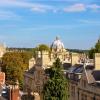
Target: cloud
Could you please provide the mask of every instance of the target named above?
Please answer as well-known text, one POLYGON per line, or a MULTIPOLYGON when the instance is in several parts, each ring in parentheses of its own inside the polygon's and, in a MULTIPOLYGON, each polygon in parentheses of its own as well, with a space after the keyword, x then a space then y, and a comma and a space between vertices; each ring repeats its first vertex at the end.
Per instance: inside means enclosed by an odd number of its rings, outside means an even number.
POLYGON ((86 8, 84 4, 78 3, 80 4, 75 4, 67 7, 65 8, 64 9, 65 12, 81 12, 86 10, 86 8))
POLYGON ((64 2, 69 2, 78 1, 76 0, 52 0, 50 1, 61 2, 61 1, 64 2))
POLYGON ((100 21, 94 20, 84 19, 82 19, 78 21, 84 24, 93 24, 100 25, 100 21))
POLYGON ((32 7, 32 4, 30 3, 20 1, 10 0, 1 0, 0 3, 0 7, 32 7))
POLYGON ((17 15, 14 13, 10 11, 0 10, 0 20, 7 20, 12 19, 13 20, 20 19, 22 17, 18 15, 17 15))
POLYGON ((95 4, 91 4, 91 5, 86 6, 91 9, 96 10, 100 8, 100 5, 95 4))
POLYGON ((90 5, 82 3, 75 3, 75 4, 68 6, 64 8, 64 12, 81 12, 89 10, 94 11, 96 11, 100 9, 100 5, 94 4, 90 4, 90 5))
POLYGON ((36 12, 42 12, 42 13, 47 11, 44 9, 42 9, 38 7, 33 7, 31 10, 31 11, 36 12))
POLYGON ((55 12, 56 9, 55 8, 51 6, 41 5, 39 4, 38 6, 37 4, 35 5, 31 8, 31 11, 35 12, 39 12, 43 13, 49 11, 55 12))
POLYGON ((100 5, 96 4, 89 4, 91 5, 87 5, 87 9, 94 12, 99 12, 100 10, 100 5))
POLYGON ((49 10, 54 11, 55 10, 52 6, 43 4, 35 3, 27 2, 25 1, 21 2, 23 1, 19 1, 9 0, 11 1, 7 0, 4 0, 0 1, 0 7, 4 7, 2 8, 6 7, 5 8, 9 7, 7 8, 13 7, 17 7, 24 8, 31 9, 31 11, 40 12, 45 12, 49 10))
POLYGON ((55 29, 59 29, 68 30, 73 27, 72 26, 72 24, 70 28, 70 25, 41 25, 43 26, 39 25, 41 26, 28 27, 27 28, 25 27, 26 28, 21 28, 22 31, 41 31, 48 30, 51 29, 49 30, 55 29))
MULTIPOLYGON (((56 2, 61 1, 64 3, 65 1, 68 2, 73 2, 73 4, 69 5, 70 6, 67 5, 66 7, 62 6, 58 6, 60 5, 56 6, 47 4, 36 3, 30 2, 26 0, 25 1, 19 0, 0 0, 0 8, 12 8, 16 7, 17 8, 28 9, 33 12, 42 12, 40 13, 49 12, 57 13, 58 11, 58 13, 61 12, 67 12, 65 13, 70 12, 81 12, 89 10, 98 10, 100 7, 100 5, 94 4, 80 3, 74 3, 76 2, 82 2, 79 0, 59 0, 56 2)), ((88 1, 90 2, 91 0, 88 1)), ((51 2, 53 2, 52 0, 51 2)))

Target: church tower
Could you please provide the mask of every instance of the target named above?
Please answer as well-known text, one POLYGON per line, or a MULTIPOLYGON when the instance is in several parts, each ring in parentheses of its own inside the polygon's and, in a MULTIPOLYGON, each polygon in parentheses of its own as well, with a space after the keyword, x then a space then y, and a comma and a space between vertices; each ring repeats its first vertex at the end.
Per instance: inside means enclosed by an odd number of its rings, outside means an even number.
POLYGON ((37 53, 36 64, 42 66, 47 66, 49 64, 50 60, 49 55, 49 51, 38 51, 37 53))

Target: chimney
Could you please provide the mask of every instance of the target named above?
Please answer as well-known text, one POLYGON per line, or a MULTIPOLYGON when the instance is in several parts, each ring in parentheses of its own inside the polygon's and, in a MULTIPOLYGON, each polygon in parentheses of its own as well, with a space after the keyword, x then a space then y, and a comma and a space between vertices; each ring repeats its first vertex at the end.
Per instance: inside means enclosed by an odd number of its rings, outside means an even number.
POLYGON ((71 62, 72 66, 78 63, 79 59, 79 54, 77 53, 71 53, 71 62))
POLYGON ((95 69, 96 70, 100 70, 100 53, 95 53, 94 61, 95 69))

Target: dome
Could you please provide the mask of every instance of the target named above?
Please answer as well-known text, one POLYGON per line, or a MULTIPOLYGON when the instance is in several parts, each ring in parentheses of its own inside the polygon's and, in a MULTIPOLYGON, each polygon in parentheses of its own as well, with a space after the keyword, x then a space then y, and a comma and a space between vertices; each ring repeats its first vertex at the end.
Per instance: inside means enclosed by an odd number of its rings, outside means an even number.
POLYGON ((57 49, 61 50, 64 49, 64 45, 58 37, 56 37, 56 38, 52 44, 51 48, 53 49, 57 49))

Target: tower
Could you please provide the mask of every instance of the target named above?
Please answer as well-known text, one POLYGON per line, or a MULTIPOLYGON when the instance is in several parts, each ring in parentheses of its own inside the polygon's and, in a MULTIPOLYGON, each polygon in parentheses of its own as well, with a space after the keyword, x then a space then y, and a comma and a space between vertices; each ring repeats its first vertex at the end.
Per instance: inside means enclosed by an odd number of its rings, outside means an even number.
POLYGON ((71 56, 71 62, 72 66, 78 63, 79 59, 79 54, 77 53, 72 53, 71 56))
POLYGON ((50 63, 49 51, 38 51, 37 53, 36 64, 41 66, 45 66, 48 65, 49 61, 50 63))
POLYGON ((94 63, 95 65, 95 70, 100 70, 100 53, 95 53, 94 63))

